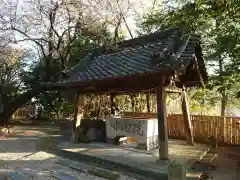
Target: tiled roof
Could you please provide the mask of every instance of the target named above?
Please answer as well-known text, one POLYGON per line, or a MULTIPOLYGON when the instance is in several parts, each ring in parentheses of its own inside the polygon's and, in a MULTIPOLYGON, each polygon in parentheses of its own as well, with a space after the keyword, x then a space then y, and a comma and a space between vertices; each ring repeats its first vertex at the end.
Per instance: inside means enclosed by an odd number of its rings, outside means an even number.
POLYGON ((181 35, 178 29, 170 29, 164 32, 159 32, 149 35, 120 43, 118 48, 110 52, 103 52, 96 51, 90 54, 85 58, 78 63, 69 73, 69 77, 68 82, 87 82, 93 80, 102 80, 115 78, 127 76, 136 76, 142 74, 154 73, 159 72, 165 73, 180 69, 187 66, 192 62, 192 58, 195 53, 195 48, 199 43, 199 37, 193 35, 189 35, 184 38, 181 38, 181 35), (161 57, 167 49, 173 56, 165 56, 161 58, 161 57), (154 62, 154 57, 158 57, 156 59, 154 62))

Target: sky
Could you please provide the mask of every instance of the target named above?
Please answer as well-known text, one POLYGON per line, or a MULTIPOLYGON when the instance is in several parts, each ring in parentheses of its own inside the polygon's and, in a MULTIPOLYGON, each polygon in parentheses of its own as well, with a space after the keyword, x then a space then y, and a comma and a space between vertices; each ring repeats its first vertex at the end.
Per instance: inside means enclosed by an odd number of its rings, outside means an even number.
MULTIPOLYGON (((128 3, 128 1, 129 1, 132 6, 128 11, 126 15, 126 18, 127 24, 129 27, 134 37, 138 36, 137 35, 136 30, 137 32, 137 28, 135 22, 136 14, 138 15, 142 15, 146 12, 151 8, 153 7, 153 2, 154 0, 123 0, 123 2, 128 3)), ((34 43, 33 43, 29 41, 22 41, 17 45, 28 49, 33 47, 34 43)), ((128 31, 124 22, 122 22, 122 26, 121 26, 124 30, 126 34, 126 39, 130 39, 131 37, 128 31)), ((18 5, 23 7, 24 10, 26 10, 24 2, 25 0, 15 0, 13 1, 18 1, 18 5)), ((126 10, 127 6, 126 4, 121 4, 121 8, 124 12, 126 10)), ((22 37, 18 34, 16 34, 16 38, 18 39, 22 39, 22 37)), ((156 3, 160 4, 161 2, 161 0, 156 0, 155 4, 156 3)), ((33 49, 36 55, 38 53, 36 49, 33 49)), ((45 1, 51 1, 49 0, 42 0, 45 1)), ((36 32, 36 36, 38 35, 36 32)), ((1 0, 0 0, 0 2, 1 4, 1 0)), ((21 11, 18 12, 21 13, 21 11)), ((33 58, 36 59, 36 57, 33 58)), ((87 1, 89 0, 85 0, 87 1)), ((212 74, 212 71, 211 72, 212 74)))
MULTIPOLYGON (((152 1, 154 0, 129 0, 129 1, 132 6, 133 7, 129 10, 128 11, 126 17, 127 24, 129 27, 134 37, 138 36, 137 35, 136 31, 137 29, 135 22, 136 14, 141 15, 145 12, 152 6, 152 1)), ((38 50, 32 47, 35 45, 33 42, 29 41, 23 41, 16 44, 13 46, 18 47, 29 49, 32 49, 34 54, 36 54, 36 56, 34 56, 30 59, 36 59, 38 55, 38 50)), ((29 7, 26 7, 26 5, 24 2, 28 1, 26 0, 12 0, 13 2, 17 2, 19 7, 18 9, 18 13, 22 14, 27 12, 29 7)), ((130 39, 131 37, 126 28, 126 26, 124 22, 122 22, 122 26, 121 26, 124 30, 126 34, 126 39, 130 39)), ((15 33, 16 40, 17 39, 22 39, 26 37, 24 37, 18 33, 15 33)), ((124 2, 125 3, 127 3, 128 0, 123 0, 124 3, 122 5, 121 3, 121 8, 124 12, 126 9, 124 2)), ((38 35, 36 32, 34 36, 38 37, 38 35)), ((45 2, 51 1, 49 0, 43 0, 45 2)), ((0 6, 1 4, 3 0, 0 0, 0 6)))
MULTIPOLYGON (((136 13, 139 15, 141 15, 145 12, 152 6, 152 1, 154 0, 129 0, 132 7, 128 12, 126 16, 127 25, 130 27, 132 33, 135 37, 137 36, 136 32, 137 28, 135 23, 136 13)), ((24 1, 26 0, 15 0, 13 1, 18 1, 18 5, 23 7, 24 8, 25 8, 24 1)), ((21 42, 20 45, 22 45, 24 47, 29 47, 32 45, 28 43, 30 42, 21 42)), ((123 23, 122 21, 122 26, 125 30, 126 28, 124 21, 123 23)), ((121 9, 124 11, 126 8, 125 6, 124 8, 124 3, 122 7, 121 5, 121 9)), ((16 34, 16 37, 19 39, 22 37, 18 34, 16 34)), ((130 33, 126 33, 127 37, 125 38, 131 38, 129 34, 130 33)), ((128 0, 122 0, 126 2, 128 0)), ((46 1, 50 1, 48 0, 43 0, 46 1)), ((2 1, 4 0, 0 0, 0 2, 2 1)), ((21 13, 20 11, 19 13, 21 13)))

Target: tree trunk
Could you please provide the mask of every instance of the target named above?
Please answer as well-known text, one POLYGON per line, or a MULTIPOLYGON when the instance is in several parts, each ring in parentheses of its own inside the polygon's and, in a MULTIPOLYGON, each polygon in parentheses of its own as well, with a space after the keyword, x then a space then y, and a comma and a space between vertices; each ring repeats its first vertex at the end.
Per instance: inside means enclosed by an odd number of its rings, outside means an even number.
MULTIPOLYGON (((224 86, 221 92, 222 97, 221 102, 221 116, 225 116, 225 111, 227 104, 227 100, 226 89, 224 86)), ((222 86, 224 82, 223 75, 223 59, 221 58, 219 58, 219 75, 221 83, 222 86)))
POLYGON ((222 143, 225 143, 226 135, 226 123, 225 112, 227 104, 227 96, 225 92, 226 90, 224 89, 222 93, 221 106, 221 116, 224 117, 222 121, 221 122, 221 127, 222 125, 221 131, 222 136, 223 134, 222 139, 222 143))
POLYGON ((225 114, 227 103, 227 96, 225 92, 225 89, 224 92, 222 92, 221 106, 221 116, 225 116, 225 114))
POLYGON ((56 110, 56 114, 57 120, 60 120, 60 109, 58 107, 56 110))
POLYGON ((8 124, 9 121, 13 113, 19 108, 26 103, 33 97, 35 96, 43 90, 43 87, 36 87, 38 88, 31 89, 27 91, 18 97, 12 102, 4 103, 3 106, 3 110, 0 114, 0 126, 4 126, 4 125, 8 124))

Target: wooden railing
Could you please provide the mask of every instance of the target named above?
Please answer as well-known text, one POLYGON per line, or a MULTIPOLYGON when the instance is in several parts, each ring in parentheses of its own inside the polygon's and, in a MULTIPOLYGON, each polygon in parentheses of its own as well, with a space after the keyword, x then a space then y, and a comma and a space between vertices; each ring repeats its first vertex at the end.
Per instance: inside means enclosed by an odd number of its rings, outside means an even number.
MULTIPOLYGON (((219 143, 230 144, 239 144, 240 146, 240 118, 238 117, 230 117, 212 116, 192 115, 191 118, 193 125, 193 131, 195 140, 198 141, 207 143, 208 142, 208 138, 211 136, 215 137, 219 143)), ((184 139, 185 135, 185 130, 183 120, 183 116, 180 114, 169 114, 167 118, 168 118, 168 133, 170 138, 184 139)), ((122 116, 124 117, 145 118, 156 118, 156 114, 154 113, 149 113, 129 112, 122 112, 122 116)))
POLYGON ((13 119, 24 119, 28 117, 29 116, 29 112, 24 109, 20 109, 22 108, 18 109, 13 115, 13 119))

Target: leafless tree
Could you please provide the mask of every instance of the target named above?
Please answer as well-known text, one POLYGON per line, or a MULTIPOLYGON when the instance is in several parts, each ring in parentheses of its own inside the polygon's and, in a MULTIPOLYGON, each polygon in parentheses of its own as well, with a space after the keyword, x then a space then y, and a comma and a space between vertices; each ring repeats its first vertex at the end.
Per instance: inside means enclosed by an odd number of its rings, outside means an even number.
MULTIPOLYGON (((48 68, 53 64, 56 59, 60 59, 62 70, 67 69, 71 51, 79 37, 85 33, 94 38, 101 35, 102 30, 109 28, 115 30, 115 38, 117 38, 119 29, 127 14, 128 6, 124 5, 125 1, 128 5, 128 1, 106 0, 103 1, 99 0, 92 1, 88 0, 25 0, 20 1, 16 0, 6 0, 1 4, 0 11, 0 34, 6 42, 22 44, 26 47, 36 48, 39 54, 40 59, 46 68, 46 77, 49 77, 51 73, 48 68)), ((43 86, 30 89, 16 97, 11 101, 5 101, 9 104, 1 104, 0 121, 3 125, 13 112, 46 87, 43 86)), ((1 99, 4 98, 2 94, 1 99)))

